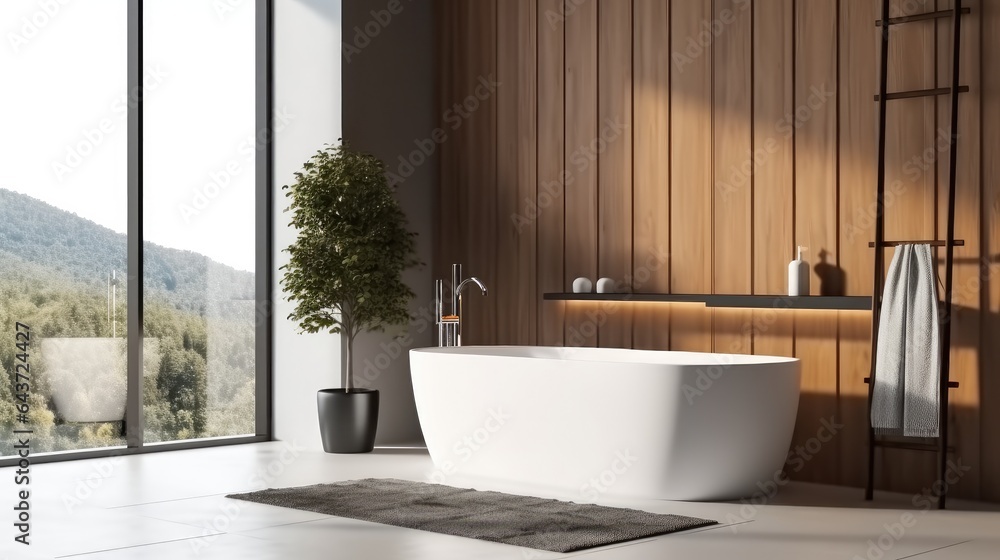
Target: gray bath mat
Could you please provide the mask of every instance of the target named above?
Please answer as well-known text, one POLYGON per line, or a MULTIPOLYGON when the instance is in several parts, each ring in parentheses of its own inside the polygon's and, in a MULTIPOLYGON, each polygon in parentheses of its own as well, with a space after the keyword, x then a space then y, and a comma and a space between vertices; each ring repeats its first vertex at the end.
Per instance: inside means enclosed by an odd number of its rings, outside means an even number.
POLYGON ((711 520, 668 514, 656 514, 638 510, 607 507, 393 479, 365 479, 303 487, 266 490, 227 496, 233 498, 259 503, 304 510, 390 525, 556 552, 569 552, 716 524, 711 520))

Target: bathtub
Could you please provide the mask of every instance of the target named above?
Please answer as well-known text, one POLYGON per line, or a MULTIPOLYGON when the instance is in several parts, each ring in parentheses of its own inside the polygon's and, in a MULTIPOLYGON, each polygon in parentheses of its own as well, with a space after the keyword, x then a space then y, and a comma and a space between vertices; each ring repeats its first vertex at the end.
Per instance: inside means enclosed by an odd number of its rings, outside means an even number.
POLYGON ((587 502, 610 497, 640 497, 671 500, 726 500, 752 496, 778 477, 788 454, 798 406, 800 376, 798 359, 784 357, 594 348, 485 346, 410 350, 412 380, 420 425, 440 483, 455 475, 482 482, 481 488, 508 489, 511 482, 527 489, 549 489, 587 502))

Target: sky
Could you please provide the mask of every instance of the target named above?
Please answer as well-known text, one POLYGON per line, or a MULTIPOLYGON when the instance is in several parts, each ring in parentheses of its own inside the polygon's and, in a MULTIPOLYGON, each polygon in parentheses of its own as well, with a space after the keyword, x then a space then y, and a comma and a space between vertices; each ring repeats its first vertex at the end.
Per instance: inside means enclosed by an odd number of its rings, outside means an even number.
MULTIPOLYGON (((253 271, 255 262, 254 131, 254 2, 230 2, 235 8, 221 13, 205 0, 145 0, 144 83, 147 95, 144 110, 144 172, 143 215, 145 240, 167 247, 191 250, 238 269, 253 271)), ((60 3, 54 14, 45 14, 37 0, 3 0, 0 4, 0 107, 4 108, 0 141, 0 187, 29 195, 121 233, 127 230, 127 37, 125 0, 60 3)))

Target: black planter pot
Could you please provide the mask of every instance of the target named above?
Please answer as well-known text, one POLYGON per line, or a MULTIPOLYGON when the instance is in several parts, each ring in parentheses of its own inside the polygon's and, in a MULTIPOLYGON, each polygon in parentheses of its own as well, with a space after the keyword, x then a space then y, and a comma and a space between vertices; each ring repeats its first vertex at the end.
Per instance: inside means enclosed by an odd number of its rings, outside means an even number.
POLYGON ((317 392, 318 414, 324 450, 329 453, 365 453, 373 450, 377 428, 379 407, 379 394, 378 390, 362 389, 351 389, 349 393, 344 389, 324 389, 317 392))

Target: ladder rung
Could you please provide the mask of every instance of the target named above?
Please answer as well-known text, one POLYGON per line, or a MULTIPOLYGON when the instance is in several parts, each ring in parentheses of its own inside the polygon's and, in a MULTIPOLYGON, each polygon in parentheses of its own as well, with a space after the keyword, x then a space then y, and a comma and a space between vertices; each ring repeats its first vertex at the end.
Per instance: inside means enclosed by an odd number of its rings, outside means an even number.
MULTIPOLYGON (((949 381, 948 383, 948 387, 951 388, 959 388, 961 384, 957 381, 949 381)), ((870 377, 868 377, 864 378, 864 384, 869 384, 870 382, 870 377)))
MULTIPOLYGON (((935 88, 928 89, 893 92, 887 94, 887 100, 892 100, 946 95, 951 93, 951 88, 935 88)), ((968 86, 961 86, 957 89, 959 93, 966 93, 970 90, 968 86)), ((880 101, 880 95, 876 94, 874 97, 875 101, 880 101)))
MULTIPOLYGON (((882 241, 882 247, 892 247, 907 244, 924 245, 928 245, 936 247, 942 247, 947 246, 947 241, 931 240, 903 240, 899 241, 882 241)), ((964 240, 954 240, 953 245, 957 247, 965 246, 964 240)), ((868 246, 872 248, 876 247, 875 242, 869 242, 868 246)))
MULTIPOLYGON (((929 451, 936 452, 940 450, 939 444, 931 443, 903 442, 901 441, 876 440, 874 443, 876 447, 911 450, 918 451, 929 451)), ((954 452, 955 448, 949 445, 947 449, 950 452, 954 452)))
MULTIPOLYGON (((953 16, 955 10, 944 10, 919 14, 889 18, 888 22, 890 26, 892 25, 903 24, 911 22, 945 18, 953 16)), ((962 15, 971 13, 971 8, 963 8, 961 11, 962 15)), ((883 22, 877 19, 876 26, 881 27, 883 22)))

